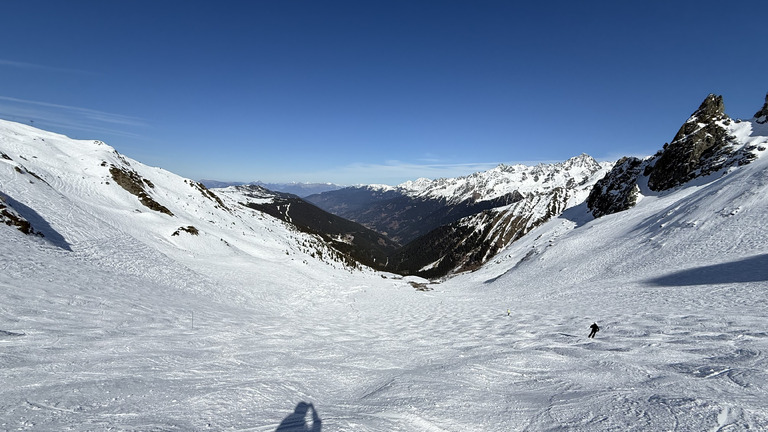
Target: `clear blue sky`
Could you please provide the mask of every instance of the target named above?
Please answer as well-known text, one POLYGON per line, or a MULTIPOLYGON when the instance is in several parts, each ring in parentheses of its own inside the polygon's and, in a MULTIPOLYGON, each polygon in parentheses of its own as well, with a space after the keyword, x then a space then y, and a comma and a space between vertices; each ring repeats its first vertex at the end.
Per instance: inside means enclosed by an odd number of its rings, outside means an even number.
POLYGON ((763 104, 768 85, 767 25, 768 1, 561 1, 531 2, 467 0, 243 1, 13 0, 2 2, 0 33, 0 116, 78 138, 103 140, 131 158, 195 179, 397 184, 406 180, 464 175, 503 163, 552 162, 587 153, 600 160, 649 155, 661 148, 709 93, 722 94, 730 116, 749 119, 763 104))

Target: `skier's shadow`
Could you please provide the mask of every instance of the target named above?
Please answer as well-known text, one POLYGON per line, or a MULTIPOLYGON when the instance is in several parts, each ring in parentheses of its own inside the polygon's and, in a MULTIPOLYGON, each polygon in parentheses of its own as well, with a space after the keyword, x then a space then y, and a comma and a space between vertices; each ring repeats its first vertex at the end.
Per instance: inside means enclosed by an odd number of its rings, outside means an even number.
POLYGON ((320 432, 322 428, 322 422, 314 407, 311 403, 300 402, 296 407, 294 412, 285 418, 278 427, 275 432, 320 432), (311 414, 311 417, 308 421, 307 417, 311 414))

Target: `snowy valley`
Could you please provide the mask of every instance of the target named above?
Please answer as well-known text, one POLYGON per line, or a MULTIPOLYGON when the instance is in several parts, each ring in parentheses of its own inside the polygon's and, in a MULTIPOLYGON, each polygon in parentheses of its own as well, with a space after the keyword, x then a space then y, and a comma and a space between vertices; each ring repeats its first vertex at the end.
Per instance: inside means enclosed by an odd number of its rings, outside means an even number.
MULTIPOLYGON (((236 188, 217 190, 125 157, 101 141, 79 141, 16 123, 0 121, 0 425, 0 430, 251 431, 580 431, 613 430, 735 431, 768 429, 768 223, 767 104, 753 119, 736 121, 721 117, 722 100, 703 104, 672 142, 656 155, 590 171, 552 205, 541 196, 488 209, 480 216, 455 222, 473 230, 503 219, 519 217, 521 209, 543 216, 509 239, 473 270, 435 281, 374 270, 349 260, 321 238, 239 203, 247 199, 236 188), (695 157, 712 169, 690 163, 683 173, 664 158, 664 151, 679 152, 700 131, 705 140, 722 130, 723 144, 707 147, 695 157), (293 412, 301 418, 297 430, 284 425, 293 412), (586 338, 593 321, 602 327, 595 340, 586 338), (319 418, 314 419, 302 403, 312 403, 319 418), (679 176, 660 176, 664 165, 679 176)), ((497 191, 500 183, 474 183, 466 190, 451 190, 448 181, 421 181, 410 184, 413 194, 450 200, 468 191, 475 201, 492 200, 499 195, 473 195, 472 190, 497 191)), ((535 167, 499 167, 498 172, 530 173, 535 167)))

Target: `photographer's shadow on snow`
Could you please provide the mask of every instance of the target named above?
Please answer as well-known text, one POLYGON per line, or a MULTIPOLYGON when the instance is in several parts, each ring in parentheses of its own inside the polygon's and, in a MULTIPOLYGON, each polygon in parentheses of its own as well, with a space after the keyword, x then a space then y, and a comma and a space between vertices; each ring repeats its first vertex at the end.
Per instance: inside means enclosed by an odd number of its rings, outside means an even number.
POLYGON ((693 268, 648 280, 650 284, 661 286, 683 286, 759 282, 768 281, 768 254, 762 254, 731 262, 693 268))
POLYGON ((3 201, 30 223, 33 229, 41 233, 44 239, 55 246, 68 251, 72 251, 71 246, 60 233, 55 230, 42 216, 33 209, 20 202, 15 200, 7 194, 2 193, 3 201))
POLYGON ((300 402, 296 407, 293 413, 286 417, 279 425, 275 432, 320 432, 322 428, 322 422, 314 407, 311 403, 300 402), (311 412, 311 419, 307 419, 310 410, 311 412))

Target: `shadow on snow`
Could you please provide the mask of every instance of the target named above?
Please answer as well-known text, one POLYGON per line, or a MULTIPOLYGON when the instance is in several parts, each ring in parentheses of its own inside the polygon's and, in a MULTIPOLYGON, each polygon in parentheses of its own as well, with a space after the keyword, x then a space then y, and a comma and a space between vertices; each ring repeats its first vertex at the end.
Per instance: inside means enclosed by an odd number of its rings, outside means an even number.
POLYGON ((322 426, 321 420, 312 403, 299 402, 297 405, 294 412, 285 418, 278 427, 275 432, 321 432, 322 426), (307 420, 308 413, 311 409, 311 419, 307 420))
POLYGON ((768 281, 768 254, 762 254, 731 262, 693 268, 648 280, 650 284, 661 286, 682 286, 758 282, 768 281))
POLYGON ((38 213, 33 209, 5 194, 3 194, 6 203, 28 221, 35 230, 41 232, 46 240, 55 246, 68 251, 72 251, 71 246, 61 234, 57 231, 38 213))

